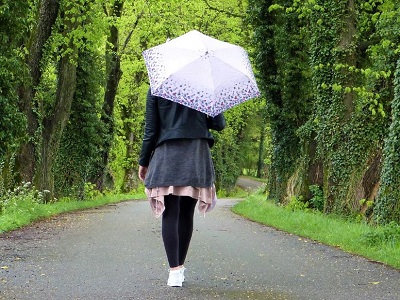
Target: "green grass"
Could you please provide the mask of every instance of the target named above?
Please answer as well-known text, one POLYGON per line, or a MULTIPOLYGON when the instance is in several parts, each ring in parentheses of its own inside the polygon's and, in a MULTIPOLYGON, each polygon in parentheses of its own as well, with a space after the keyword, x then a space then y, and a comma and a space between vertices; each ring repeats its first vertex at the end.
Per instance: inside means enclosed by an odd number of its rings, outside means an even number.
POLYGON ((291 233, 304 237, 329 245, 337 247, 347 252, 359 255, 367 258, 371 260, 383 263, 398 269, 400 269, 400 226, 393 224, 383 227, 374 227, 363 223, 347 220, 339 217, 329 216, 323 214, 310 211, 297 210, 293 211, 286 208, 275 205, 272 201, 268 201, 264 195, 253 194, 233 207, 234 212, 254 221, 291 233))
POLYGON ((138 199, 145 199, 146 195, 138 193, 139 194, 118 194, 102 196, 99 196, 89 200, 77 200, 65 198, 53 203, 43 204, 32 201, 31 196, 25 199, 20 197, 15 203, 0 214, 0 233, 17 229, 30 224, 36 221, 54 216, 62 213, 76 211, 103 206, 108 204, 120 202, 127 200, 138 199))

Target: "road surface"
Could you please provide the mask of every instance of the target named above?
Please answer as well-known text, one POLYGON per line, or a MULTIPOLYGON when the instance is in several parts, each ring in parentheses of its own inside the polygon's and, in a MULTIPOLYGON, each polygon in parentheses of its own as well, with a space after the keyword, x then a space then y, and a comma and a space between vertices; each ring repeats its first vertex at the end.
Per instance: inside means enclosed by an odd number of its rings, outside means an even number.
POLYGON ((260 181, 255 180, 244 176, 240 176, 237 181, 236 184, 236 186, 249 191, 254 191, 261 187, 264 183, 260 181))
POLYGON ((104 299, 186 299, 190 300, 227 299, 268 299, 347 300, 400 300, 400 272, 396 270, 312 241, 281 232, 244 219, 229 211, 235 200, 219 200, 215 210, 203 217, 196 213, 194 234, 186 265, 186 280, 183 288, 171 288, 166 285, 168 270, 160 233, 160 219, 153 218, 147 201, 131 201, 82 212, 59 216, 24 229, 0 236, 0 299, 51 299, 58 300, 69 299, 95 300, 104 299))

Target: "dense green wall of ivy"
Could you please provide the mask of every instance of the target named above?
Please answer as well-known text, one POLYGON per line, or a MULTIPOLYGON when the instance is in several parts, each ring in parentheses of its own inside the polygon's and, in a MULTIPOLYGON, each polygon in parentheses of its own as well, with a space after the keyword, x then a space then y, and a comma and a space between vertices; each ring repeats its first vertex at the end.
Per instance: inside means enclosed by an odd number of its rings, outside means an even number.
POLYGON ((100 152, 106 135, 104 127, 100 121, 101 107, 101 92, 102 74, 101 70, 104 70, 103 61, 100 54, 85 49, 80 55, 78 60, 77 79, 77 89, 71 109, 71 115, 68 123, 63 133, 60 150, 57 157, 57 162, 55 168, 55 184, 57 193, 56 196, 69 195, 79 198, 85 198, 85 184, 95 181, 98 172, 101 168, 100 152))
POLYGON ((399 55, 399 4, 391 0, 350 1, 338 0, 276 1, 252 0, 249 9, 249 21, 255 28, 254 42, 258 51, 256 59, 262 89, 267 99, 273 139, 274 152, 272 157, 269 196, 285 203, 294 197, 303 201, 311 201, 317 185, 322 192, 324 204, 320 208, 327 212, 354 214, 370 219, 375 207, 375 215, 387 211, 382 219, 398 221, 398 205, 400 198, 392 192, 382 192, 398 190, 398 181, 381 178, 381 170, 383 165, 382 177, 393 169, 393 162, 387 161, 392 156, 384 154, 382 166, 382 149, 386 138, 385 153, 389 143, 392 147, 397 144, 387 134, 394 131, 388 127, 395 117, 394 103, 394 77, 395 63, 399 55), (376 197, 382 179, 381 196, 376 197), (388 193, 393 195, 387 197, 383 195, 388 193))
MULTIPOLYGON (((20 113, 18 99, 18 86, 25 80, 27 80, 27 73, 28 69, 24 60, 24 46, 23 41, 31 23, 30 2, 25 0, 15 0, 0 5, 0 74, 0 155, 0 163, 2 157, 9 157, 14 155, 18 146, 18 142, 25 133, 23 128, 25 124, 24 114, 20 113)), ((0 173, 3 168, 0 165, 0 173)))
POLYGON ((393 220, 399 223, 400 221, 400 162, 400 59, 398 59, 394 82, 395 86, 395 95, 391 105, 392 105, 392 121, 389 129, 389 133, 385 141, 385 145, 383 151, 383 165, 381 179, 381 187, 377 199, 377 204, 375 208, 375 220, 379 223, 384 223, 393 220))

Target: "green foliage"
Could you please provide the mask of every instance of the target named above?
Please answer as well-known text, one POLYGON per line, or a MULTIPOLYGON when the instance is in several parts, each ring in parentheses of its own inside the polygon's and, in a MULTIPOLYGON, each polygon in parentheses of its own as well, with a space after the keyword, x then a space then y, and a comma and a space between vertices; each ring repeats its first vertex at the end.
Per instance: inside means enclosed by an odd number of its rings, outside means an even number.
POLYGON ((312 99, 308 91, 307 74, 307 66, 304 60, 304 36, 300 29, 298 20, 294 14, 285 15, 282 5, 286 5, 286 1, 250 1, 248 21, 254 28, 254 41, 257 48, 257 54, 255 60, 259 71, 260 87, 267 101, 266 109, 271 126, 272 140, 271 168, 269 174, 270 184, 269 193, 272 198, 281 199, 285 198, 287 180, 295 169, 296 161, 300 154, 300 141, 296 133, 297 128, 304 123, 312 107, 309 103, 312 99))
POLYGON ((76 198, 84 199, 87 195, 86 187, 90 182, 94 182, 99 166, 101 163, 100 151, 104 141, 105 131, 100 121, 100 117, 102 100, 101 85, 104 72, 103 62, 99 53, 87 50, 81 52, 79 56, 77 74, 77 88, 71 110, 71 115, 68 123, 63 133, 60 150, 58 154, 57 161, 55 168, 55 183, 58 197, 70 195, 76 198))
POLYGON ((84 198, 87 199, 94 199, 99 197, 102 195, 101 192, 96 189, 96 185, 92 183, 86 182, 84 188, 84 198))
POLYGON ((394 222, 390 222, 390 223, 384 226, 378 227, 371 230, 360 237, 362 243, 369 247, 381 247, 382 244, 386 244, 392 247, 394 247, 400 243, 400 225, 394 222))
POLYGON ((0 214, 12 214, 16 212, 23 213, 29 211, 33 211, 37 208, 39 204, 44 203, 44 198, 43 193, 36 190, 34 186, 29 182, 27 182, 20 186, 19 186, 12 190, 4 191, 0 194, 0 214))
POLYGON ((13 148, 8 155, 3 159, 0 159, 0 195, 4 193, 5 193, 6 190, 9 190, 15 187, 16 185, 17 174, 15 174, 16 164, 16 155, 17 151, 13 148))
POLYGON ((352 37, 347 37, 345 31, 356 25, 347 19, 344 13, 347 8, 328 1, 319 3, 324 8, 323 12, 311 18, 311 64, 313 72, 313 83, 316 94, 314 121, 310 122, 316 134, 317 146, 317 154, 324 162, 325 181, 323 185, 324 195, 327 202, 324 208, 328 211, 342 212, 351 210, 349 204, 353 201, 348 198, 348 190, 353 188, 354 182, 361 179, 353 175, 363 171, 372 152, 377 151, 376 145, 381 141, 385 128, 385 123, 383 118, 376 115, 376 111, 379 111, 381 116, 385 116, 384 107, 376 101, 377 98, 384 99, 383 95, 377 96, 375 89, 368 88, 368 77, 364 78, 365 73, 357 69, 357 65, 361 65, 367 63, 362 58, 357 61, 355 50, 355 43, 360 42, 363 34, 362 29, 360 33, 360 41, 352 37), (326 36, 322 43, 320 37, 326 36), (361 88, 357 87, 361 83, 361 88))
POLYGON ((227 126, 222 134, 220 133, 212 132, 216 140, 214 147, 211 150, 212 155, 215 169, 216 177, 216 184, 217 190, 226 190, 227 194, 232 190, 236 183, 236 181, 239 176, 241 172, 240 165, 236 162, 240 161, 239 152, 240 154, 240 146, 237 142, 234 128, 228 125, 230 124, 229 115, 227 115, 227 126))
POLYGON ((253 100, 254 102, 252 117, 248 119, 247 123, 242 134, 242 140, 240 152, 241 152, 240 164, 242 167, 242 171, 243 175, 252 176, 252 177, 267 178, 268 167, 270 166, 271 160, 271 133, 270 126, 265 117, 265 104, 261 101, 253 100))
POLYGON ((323 211, 324 210, 324 206, 325 200, 323 196, 323 192, 320 186, 316 185, 310 185, 309 188, 311 195, 312 195, 309 201, 313 209, 315 209, 319 211, 323 211))
POLYGON ((302 211, 307 211, 309 206, 309 203, 304 201, 303 200, 301 196, 299 197, 292 196, 289 200, 289 202, 284 207, 289 210, 294 211, 299 211, 304 210, 302 211))
POLYGON ((102 42, 104 42, 105 33, 107 26, 107 19, 104 14, 103 5, 103 1, 97 0, 60 0, 60 12, 58 17, 49 42, 47 44, 47 49, 49 58, 58 61, 63 57, 70 56, 74 61, 78 60, 75 54, 71 56, 74 48, 91 51, 97 51, 102 42))
MULTIPOLYGON (((379 156, 388 128, 391 105, 394 96, 393 76, 399 52, 400 25, 399 20, 399 4, 393 0, 354 2, 322 0, 316 1, 253 0, 249 2, 248 19, 255 29, 254 40, 257 51, 256 60, 262 91, 267 100, 267 108, 271 125, 273 148, 269 187, 270 197, 283 202, 285 198, 294 196, 312 200, 311 205, 328 212, 351 214, 359 209, 355 190, 362 185, 365 192, 370 194, 379 177, 379 168, 368 170, 374 162, 372 158, 379 156), (322 194, 318 193, 311 188, 316 185, 321 187, 322 194)), ((398 194, 389 200, 382 200, 382 207, 386 207, 387 212, 398 211, 398 194)), ((386 221, 397 220, 396 213, 384 213, 386 221)), ((365 198, 374 196, 366 193, 365 198)))
POLYGON ((23 136, 25 121, 24 116, 19 112, 17 86, 26 79, 27 67, 24 62, 25 51, 23 40, 31 24, 32 13, 31 12, 32 1, 20 0, 10 1, 0 4, 0 117, 0 159, 3 159, 5 155, 10 151, 9 147, 14 147, 23 136))
POLYGON ((397 64, 394 83, 395 85, 395 96, 392 102, 392 121, 390 126, 388 135, 386 138, 383 153, 384 159, 381 176, 381 185, 375 207, 375 220, 379 223, 387 223, 390 221, 394 221, 400 224, 400 192, 399 188, 400 184, 400 151, 400 138, 399 134, 400 130, 400 58, 397 64))

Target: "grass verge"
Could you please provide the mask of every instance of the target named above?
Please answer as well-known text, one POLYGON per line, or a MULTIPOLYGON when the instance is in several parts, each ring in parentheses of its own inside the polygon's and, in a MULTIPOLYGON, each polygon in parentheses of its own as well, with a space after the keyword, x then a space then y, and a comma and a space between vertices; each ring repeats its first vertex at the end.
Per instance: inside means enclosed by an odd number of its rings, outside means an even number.
POLYGON ((232 210, 236 213, 256 222, 263 224, 326 244, 337 247, 347 252, 365 257, 376 262, 380 262, 398 269, 400 269, 400 226, 396 224, 392 224, 384 227, 374 227, 363 223, 353 222, 339 217, 329 216, 319 213, 308 211, 297 210, 293 211, 286 208, 275 205, 272 201, 266 200, 264 195, 253 194, 237 204, 232 210))
POLYGON ((11 209, 7 209, 4 213, 0 214, 0 233, 17 229, 30 224, 36 221, 54 216, 62 213, 76 211, 98 207, 113 203, 136 199, 144 199, 147 197, 143 194, 109 194, 111 195, 99 196, 89 200, 76 200, 68 198, 61 199, 57 202, 45 204, 32 202, 30 198, 24 206, 24 201, 20 201, 11 209))

